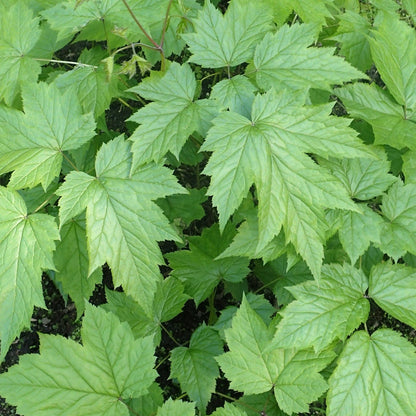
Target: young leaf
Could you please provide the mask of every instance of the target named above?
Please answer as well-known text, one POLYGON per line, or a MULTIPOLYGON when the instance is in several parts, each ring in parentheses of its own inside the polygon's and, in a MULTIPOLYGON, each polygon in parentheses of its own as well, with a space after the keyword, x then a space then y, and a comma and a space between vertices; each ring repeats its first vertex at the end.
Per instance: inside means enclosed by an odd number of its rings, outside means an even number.
POLYGON ((243 301, 233 320, 232 328, 225 331, 229 352, 216 358, 226 376, 231 382, 231 388, 242 391, 246 394, 258 394, 274 389, 274 393, 279 406, 287 413, 307 411, 309 403, 319 397, 327 388, 326 382, 319 373, 333 359, 334 353, 324 352, 318 355, 310 351, 285 350, 273 348, 269 348, 274 333, 251 308, 244 297, 243 301))
POLYGON ((353 67, 347 62, 341 58, 333 55, 335 48, 322 48, 309 47, 316 39, 319 29, 315 24, 296 24, 291 26, 285 25, 274 34, 268 33, 257 46, 254 55, 254 64, 257 82, 260 87, 266 90, 272 88, 279 90, 288 89, 293 90, 307 90, 311 88, 321 89, 331 91, 332 84, 339 84, 359 78, 367 78, 364 74, 353 67))
POLYGON ((195 416, 195 407, 193 403, 185 402, 178 400, 173 401, 170 397, 157 412, 156 416, 195 416))
POLYGON ((73 341, 60 336, 40 335, 40 354, 24 355, 19 364, 12 367, 7 373, 0 375, 0 394, 17 406, 19 413, 29 416, 49 416, 52 408, 54 414, 105 415, 129 416, 129 410, 124 402, 133 397, 138 397, 145 394, 157 375, 153 368, 155 361, 152 339, 149 337, 135 340, 128 325, 119 321, 115 315, 87 304, 82 330, 83 346, 73 341))
POLYGON ((196 90, 196 82, 194 74, 188 64, 179 65, 174 61, 162 78, 158 77, 152 77, 147 81, 142 82, 139 86, 130 89, 129 91, 136 92, 148 100, 155 101, 140 109, 128 119, 140 124, 130 138, 133 143, 132 149, 133 153, 133 167, 152 161, 160 162, 169 150, 178 158, 181 150, 189 136, 198 129, 208 105, 213 107, 212 103, 207 100, 193 101, 196 90))
POLYGON ((71 221, 65 224, 61 229, 61 238, 57 245, 54 256, 54 260, 57 270, 55 276, 56 280, 61 283, 65 293, 69 295, 76 305, 78 319, 82 314, 85 307, 85 302, 92 294, 96 284, 100 282, 102 278, 101 270, 96 270, 88 277, 88 258, 87 247, 86 226, 84 217, 78 216, 71 221))
POLYGON ((181 35, 187 43, 192 54, 190 61, 209 68, 232 67, 248 61, 252 56, 255 45, 271 28, 271 17, 268 13, 267 9, 263 9, 256 4, 250 2, 246 4, 233 0, 230 4, 224 16, 221 11, 213 6, 210 1, 206 1, 204 7, 193 22, 195 33, 181 35))
POLYGON ((327 397, 327 416, 339 416, 362 415, 368 416, 389 415, 414 415, 414 398, 416 394, 416 360, 415 347, 395 332, 389 329, 379 329, 370 336, 364 331, 356 332, 348 341, 339 359, 337 367, 329 380, 329 389, 327 397))
POLYGON ((270 348, 290 348, 305 349, 313 346, 316 351, 320 351, 325 348, 336 338, 344 341, 349 334, 368 318, 370 306, 368 300, 363 296, 368 286, 367 278, 364 273, 347 264, 343 266, 334 264, 323 266, 321 279, 319 285, 314 281, 309 281, 287 289, 297 298, 279 313, 284 317, 278 324, 277 331, 270 348))
POLYGON ((397 260, 408 252, 416 254, 416 224, 414 220, 416 213, 416 184, 411 184, 403 185, 402 181, 397 181, 390 189, 387 195, 382 198, 382 213, 386 220, 381 231, 381 243, 377 245, 382 251, 397 260))
POLYGON ((226 227, 221 235, 217 224, 209 228, 205 228, 201 236, 188 237, 190 250, 184 250, 166 254, 166 256, 172 269, 172 275, 180 280, 184 283, 187 293, 192 296, 197 305, 207 298, 213 290, 222 279, 232 282, 240 282, 249 272, 249 260, 244 258, 234 257, 230 257, 223 259, 217 259, 217 256, 228 246, 235 234, 235 229, 231 224, 226 227))
POLYGON ((96 157, 95 169, 97 177, 92 177, 82 172, 71 172, 56 193, 62 197, 59 201, 61 225, 86 209, 89 262, 89 275, 97 268, 107 262, 112 270, 115 286, 122 285, 128 294, 141 304, 147 313, 151 313, 151 304, 160 275, 158 265, 164 263, 157 242, 166 239, 178 240, 177 236, 160 210, 152 200, 171 194, 184 191, 165 167, 149 165, 131 173, 131 160, 130 145, 121 136, 102 146, 96 157))
POLYGON ((190 399, 196 403, 201 412, 204 412, 212 394, 215 390, 216 380, 219 376, 219 369, 214 357, 223 353, 223 343, 217 332, 212 328, 202 325, 192 334, 189 347, 179 347, 172 350, 171 355, 171 373, 170 378, 176 377, 180 382, 182 390, 187 393, 190 399))
POLYGON ((416 306, 415 302, 416 296, 416 269, 399 264, 394 265, 387 263, 382 263, 373 267, 371 271, 369 283, 369 294, 371 298, 375 300, 378 305, 391 315, 416 329, 416 306))
POLYGON ((41 30, 39 26, 39 19, 33 17, 33 11, 27 6, 26 2, 19 0, 9 7, 0 6, 0 102, 3 98, 7 105, 11 106, 14 100, 19 93, 21 85, 26 82, 35 83, 41 70, 41 64, 33 59, 30 53, 34 48, 41 35, 41 30))
POLYGON ((0 174, 13 171, 10 181, 9 186, 17 189, 35 186, 40 183, 45 191, 54 178, 60 174, 64 151, 78 148, 89 141, 94 135, 95 122, 92 114, 82 114, 81 107, 79 100, 75 92, 71 90, 62 94, 54 84, 39 83, 24 85, 22 93, 25 113, 16 110, 0 106, 0 174), (13 137, 12 142, 8 137, 13 137))
POLYGON ((0 186, 0 250, 1 256, 0 283, 0 337, 1 343, 0 362, 3 360, 11 343, 24 327, 30 327, 30 320, 34 306, 45 307, 42 290, 41 279, 42 270, 54 268, 52 253, 55 248, 54 240, 59 240, 59 233, 54 218, 45 214, 36 214, 28 215, 23 198, 16 192, 0 186))
POLYGON ((228 219, 246 196, 252 184, 256 184, 259 201, 259 226, 260 240, 258 250, 262 248, 278 234, 283 226, 287 241, 292 243, 308 264, 315 276, 319 276, 326 228, 323 208, 336 207, 357 210, 339 181, 318 165, 308 156, 306 152, 343 157, 349 157, 370 155, 371 151, 360 142, 345 121, 327 115, 330 110, 328 106, 308 108, 292 104, 293 96, 285 91, 277 95, 270 92, 263 95, 257 95, 253 103, 251 120, 232 112, 223 112, 215 119, 201 150, 214 152, 203 172, 212 176, 208 194, 213 196, 213 203, 218 208, 220 229, 223 229, 228 219))
POLYGON ((375 144, 387 144, 398 149, 405 147, 415 148, 414 141, 414 137, 416 133, 416 124, 408 119, 402 106, 393 101, 390 95, 375 84, 368 84, 356 83, 335 90, 336 94, 343 102, 351 116, 365 120, 372 126, 375 137, 375 144))

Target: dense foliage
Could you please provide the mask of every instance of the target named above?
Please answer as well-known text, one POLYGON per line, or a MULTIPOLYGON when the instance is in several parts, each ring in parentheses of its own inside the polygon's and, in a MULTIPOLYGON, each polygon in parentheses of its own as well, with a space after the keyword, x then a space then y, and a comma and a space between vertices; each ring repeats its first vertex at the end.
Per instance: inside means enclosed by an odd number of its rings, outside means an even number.
POLYGON ((416 358, 414 340, 416 321, 416 0, 244 0, 218 1, 172 0, 0 0, 0 357, 3 361, 12 343, 30 323, 35 308, 45 308, 43 281, 53 281, 66 302, 74 302, 81 325, 81 342, 58 335, 40 334, 40 353, 22 355, 19 362, 0 375, 0 394, 24 416, 92 415, 121 416, 237 416, 311 414, 334 416, 416 415, 416 358), (178 327, 188 312, 197 324, 178 341, 168 323, 175 319, 178 327), (105 292, 105 302, 95 302, 95 291, 105 292), (169 363, 167 376, 160 370, 169 363))

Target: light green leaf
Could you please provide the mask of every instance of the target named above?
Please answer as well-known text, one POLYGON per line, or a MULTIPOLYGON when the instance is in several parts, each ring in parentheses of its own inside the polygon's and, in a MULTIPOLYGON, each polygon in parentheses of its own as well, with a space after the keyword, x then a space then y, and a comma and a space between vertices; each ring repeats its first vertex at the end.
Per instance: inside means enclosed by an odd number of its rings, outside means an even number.
POLYGON ((36 82, 41 69, 40 63, 33 59, 30 53, 34 48, 41 35, 41 30, 39 27, 39 19, 33 17, 33 11, 21 0, 15 2, 9 7, 0 5, 0 102, 3 98, 7 105, 11 106, 14 100, 19 93, 22 83, 32 83, 36 82))
POLYGON ((273 389, 277 401, 282 410, 289 414, 296 412, 308 411, 308 404, 319 397, 326 390, 327 385, 324 379, 319 373, 333 359, 334 354, 330 352, 323 352, 318 355, 310 351, 285 350, 273 348, 269 348, 273 335, 272 329, 267 327, 259 316, 251 308, 244 297, 241 306, 233 319, 232 328, 225 331, 229 352, 216 358, 226 376, 231 382, 230 387, 246 394, 259 394, 273 389))
POLYGON ((25 85, 22 92, 24 109, 24 113, 10 108, 0 107, 0 174, 13 171, 9 184, 10 187, 17 188, 33 187, 41 183, 45 191, 54 178, 60 174, 64 151, 78 148, 89 141, 93 137, 95 125, 92 114, 82 114, 81 107, 77 96, 72 90, 62 94, 54 84, 39 83, 41 84, 25 85))
POLYGON ((49 416, 52 408, 55 415, 72 414, 98 416, 129 416, 129 410, 124 402, 132 397, 138 397, 145 394, 157 375, 153 368, 155 360, 151 337, 135 340, 128 325, 119 321, 115 315, 87 304, 82 330, 83 347, 74 341, 58 336, 40 334, 40 355, 32 354, 21 357, 19 364, 11 367, 7 373, 0 375, 0 394, 17 407, 19 413, 29 416, 49 416))
POLYGON ((357 260, 366 250, 369 246, 370 242, 379 243, 381 230, 383 226, 383 219, 365 204, 360 204, 361 213, 358 212, 344 211, 340 213, 341 219, 341 224, 338 231, 341 244, 351 260, 351 264, 355 264, 357 260))
POLYGON ((141 124, 129 139, 133 142, 132 150, 134 155, 133 162, 135 167, 150 161, 160 161, 169 150, 178 158, 182 148, 188 138, 199 126, 207 100, 193 101, 196 90, 196 82, 194 74, 188 64, 180 65, 173 62, 163 77, 154 77, 129 90, 139 94, 148 100, 153 100, 154 102, 146 105, 131 116, 129 120, 141 124))
POLYGON ((339 41, 341 43, 340 54, 346 57, 349 62, 362 71, 368 70, 372 66, 372 61, 368 39, 371 27, 370 22, 363 16, 355 12, 347 10, 338 16, 339 20, 339 25, 335 34, 332 39, 339 41))
POLYGON ((65 293, 69 295, 76 305, 78 318, 81 316, 85 308, 85 302, 92 294, 96 284, 101 282, 102 276, 101 270, 96 270, 88 277, 88 258, 87 247, 86 226, 84 217, 76 217, 61 228, 61 238, 57 245, 54 256, 54 260, 56 267, 55 279, 60 282, 65 293))
POLYGON ((242 6, 241 2, 232 1, 224 15, 208 1, 193 22, 195 33, 181 35, 187 43, 192 54, 190 61, 209 68, 232 67, 248 61, 252 56, 256 43, 261 40, 265 33, 271 30, 271 17, 266 9, 263 9, 258 5, 251 2, 242 6))
POLYGON ((288 289, 296 299, 280 312, 283 318, 279 323, 271 348, 290 348, 305 349, 313 346, 316 351, 321 351, 337 338, 344 341, 349 334, 368 318, 370 307, 368 300, 363 297, 368 285, 367 278, 362 272, 347 264, 343 265, 332 264, 323 266, 321 279, 319 285, 314 281, 308 281, 288 289))
POLYGON ((414 63, 416 62, 416 34, 413 28, 408 25, 404 22, 399 20, 398 16, 390 15, 385 14, 382 23, 372 32, 373 37, 369 39, 372 57, 381 76, 388 89, 398 103, 406 108, 409 115, 416 114, 416 71, 414 63))
POLYGON ((156 416, 195 416, 195 407, 193 403, 185 402, 178 400, 173 401, 170 397, 157 412, 156 416))
POLYGON ((346 416, 411 415, 415 415, 414 398, 416 394, 416 360, 415 347, 397 333, 389 329, 380 329, 370 336, 364 331, 356 332, 348 341, 339 359, 337 367, 329 380, 330 386, 327 397, 327 416, 346 416))
POLYGON ((416 184, 411 184, 403 185, 402 181, 397 181, 390 189, 387 195, 382 198, 382 213, 386 220, 381 231, 381 243, 377 245, 382 251, 397 260, 404 255, 407 251, 416 255, 416 224, 414 220, 416 213, 416 184))
POLYGON ((216 380, 219 376, 219 369, 214 357, 223 353, 223 343, 215 329, 202 325, 196 330, 192 334, 189 347, 180 347, 176 348, 171 351, 171 373, 170 378, 176 378, 179 380, 182 390, 187 393, 190 399, 196 403, 201 412, 204 412, 212 394, 215 390, 216 380))
POLYGON ((402 157, 403 162, 402 171, 404 175, 406 184, 411 183, 416 183, 416 152, 414 151, 408 150, 402 157))
POLYGON ((251 108, 254 98, 254 92, 256 91, 256 87, 245 77, 240 74, 229 79, 225 79, 217 83, 213 86, 210 98, 218 101, 223 106, 234 112, 238 113, 246 117, 249 117, 251 112, 251 108))
MULTIPOLYGON (((323 25, 326 23, 326 18, 331 18, 332 16, 328 6, 333 6, 333 0, 282 0, 278 2, 279 4, 278 9, 283 7, 290 11, 294 10, 300 17, 304 23, 309 23, 311 22, 323 25)), ((273 2, 273 0, 268 0, 269 2, 273 2)))
POLYGON ((0 363, 4 358, 10 345, 24 327, 30 327, 30 320, 34 306, 45 307, 43 296, 41 280, 42 270, 54 269, 52 253, 55 248, 54 240, 59 240, 59 234, 57 226, 53 217, 43 214, 33 214, 28 216, 26 206, 22 197, 16 192, 0 186, 0 255, 2 265, 0 271, 0 338, 1 342, 0 363))
POLYGON ((334 48, 321 48, 309 47, 315 42, 320 27, 312 24, 296 24, 291 26, 285 25, 274 34, 268 33, 257 46, 254 55, 254 64, 256 71, 256 79, 259 86, 264 89, 274 88, 278 90, 288 89, 295 90, 306 90, 312 88, 327 90, 331 91, 331 86, 359 78, 366 78, 366 75, 356 69, 343 59, 334 55, 334 48))
POLYGON ((249 272, 249 260, 244 258, 234 257, 228 257, 224 259, 217 259, 217 257, 230 243, 235 234, 235 229, 230 223, 221 234, 217 223, 214 226, 204 229, 201 236, 196 236, 188 237, 190 250, 177 251, 166 255, 172 270, 171 274, 184 283, 186 293, 192 296, 197 305, 207 298, 213 290, 222 279, 232 282, 240 282, 249 272))
POLYGON ((392 100, 390 95, 375 84, 370 84, 357 83, 334 90, 343 102, 351 116, 365 120, 373 127, 375 138, 375 144, 387 144, 398 149, 405 147, 415 148, 414 141, 414 137, 416 133, 416 124, 408 119, 402 107, 392 100))
POLYGON ((389 263, 382 263, 373 267, 371 271, 369 283, 369 294, 371 298, 375 300, 378 305, 395 318, 416 329, 416 269, 399 264, 393 265, 389 263))
POLYGON ((212 416, 247 416, 247 413, 243 410, 238 408, 231 404, 227 402, 226 401, 223 408, 221 408, 217 409, 213 414, 212 412, 212 416))
POLYGON ((381 195, 398 179, 389 173, 390 169, 390 163, 387 159, 385 151, 378 147, 371 148, 377 156, 377 159, 364 159, 360 158, 352 159, 343 159, 319 160, 320 164, 330 169, 333 174, 342 181, 348 192, 351 198, 366 201, 381 195))
POLYGON ((403 0, 402 3, 409 15, 412 17, 413 21, 416 21, 416 1, 414 0, 403 0))
POLYGON ((256 186, 259 203, 258 210, 260 239, 258 250, 262 249, 278 234, 283 226, 287 242, 291 242, 308 264, 315 276, 319 276, 325 236, 326 225, 323 208, 334 207, 356 210, 340 182, 326 170, 319 167, 306 153, 329 154, 340 157, 369 156, 374 154, 356 138, 356 133, 347 126, 349 122, 328 116, 331 106, 305 107, 292 104, 292 95, 286 92, 277 95, 272 92, 263 95, 257 95, 252 108, 251 120, 232 112, 223 112, 215 119, 201 150, 214 152, 203 172, 211 176, 211 183, 207 193, 213 196, 213 204, 218 208, 220 229, 223 229, 227 221, 246 196, 253 182, 256 186))
POLYGON ((102 146, 97 155, 95 166, 97 177, 92 177, 82 172, 71 172, 56 193, 62 197, 59 202, 60 210, 61 226, 70 218, 76 216, 86 208, 89 266, 89 274, 106 262, 112 271, 115 286, 122 285, 127 293, 140 303, 148 314, 151 310, 151 304, 158 282, 161 278, 157 264, 164 264, 157 242, 167 239, 178 240, 177 236, 160 210, 152 200, 171 194, 183 192, 183 188, 179 186, 170 171, 163 167, 151 164, 131 173, 131 160, 130 145, 121 136, 102 146))

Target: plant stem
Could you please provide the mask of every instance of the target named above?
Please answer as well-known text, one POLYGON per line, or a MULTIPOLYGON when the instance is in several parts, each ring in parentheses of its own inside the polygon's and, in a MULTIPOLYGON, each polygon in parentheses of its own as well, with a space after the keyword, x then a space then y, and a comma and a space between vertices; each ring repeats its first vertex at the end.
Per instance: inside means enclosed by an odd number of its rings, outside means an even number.
POLYGON ((215 301, 216 290, 214 290, 209 297, 209 311, 208 326, 210 326, 214 324, 217 320, 216 310, 214 301, 215 301))
POLYGON ((155 49, 159 50, 160 51, 161 50, 161 46, 157 44, 154 40, 148 33, 141 24, 137 18, 133 11, 128 4, 126 0, 122 0, 122 1, 135 22, 142 32, 150 42, 154 45, 155 49))
POLYGON ((137 412, 132 409, 120 396, 119 398, 117 399, 121 402, 127 407, 131 414, 132 414, 136 416, 140 416, 137 412))
POLYGON ((155 50, 159 50, 156 47, 146 44, 139 42, 134 42, 136 43, 132 43, 129 45, 125 46, 118 49, 112 53, 113 56, 120 52, 134 47, 137 46, 143 47, 155 50))
POLYGON ((54 63, 58 63, 72 65, 83 67, 90 67, 96 69, 98 68, 98 66, 82 63, 78 62, 62 60, 49 59, 39 58, 32 58, 33 60, 45 62, 54 63))
POLYGON ((168 21, 169 17, 169 12, 172 4, 172 0, 170 0, 167 8, 163 25, 161 38, 160 43, 160 48, 163 48, 167 26, 168 21))
POLYGON ((38 206, 32 213, 33 214, 37 212, 41 209, 48 204, 48 203, 55 195, 53 192, 49 197, 38 206))
POLYGON ((74 170, 79 171, 79 170, 76 166, 68 157, 62 150, 61 152, 64 158, 71 166, 72 168, 73 166, 74 170))
POLYGON ((179 343, 167 329, 161 322, 159 324, 161 327, 166 333, 173 342, 178 346, 182 346, 183 345, 179 343))

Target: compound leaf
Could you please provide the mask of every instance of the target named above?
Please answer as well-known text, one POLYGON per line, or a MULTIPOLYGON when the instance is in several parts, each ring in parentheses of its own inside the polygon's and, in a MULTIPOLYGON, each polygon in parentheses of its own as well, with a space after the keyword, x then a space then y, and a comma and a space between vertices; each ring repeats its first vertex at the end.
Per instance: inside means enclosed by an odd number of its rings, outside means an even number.
POLYGON ((0 376, 0 393, 11 403, 17 405, 18 412, 30 416, 49 416, 51 408, 56 415, 74 414, 97 416, 129 416, 129 411, 124 401, 146 394, 157 374, 153 367, 155 362, 154 351, 151 337, 135 340, 131 331, 127 324, 121 323, 115 315, 87 304, 82 329, 83 346, 73 341, 59 336, 40 334, 40 353, 22 356, 19 364, 10 368, 8 372, 0 376))
POLYGON ((353 67, 347 62, 341 58, 333 55, 335 48, 319 47, 321 48, 309 47, 317 38, 318 26, 311 24, 296 24, 291 26, 285 25, 274 34, 268 33, 257 46, 254 55, 254 64, 257 82, 260 87, 264 89, 274 88, 278 90, 286 89, 305 90, 312 88, 331 90, 331 86, 359 78, 367 78, 364 74, 353 67))
POLYGON ((31 57, 30 53, 35 47, 41 35, 41 30, 39 26, 39 19, 33 17, 33 11, 22 1, 17 1, 11 7, 7 7, 0 5, 0 76, 1 80, 0 87, 0 102, 3 98, 7 105, 11 106, 14 100, 19 93, 21 85, 26 82, 35 83, 41 70, 41 64, 31 57))
POLYGON ((86 208, 89 263, 89 274, 106 262, 112 270, 115 286, 123 285, 124 289, 150 314, 153 296, 156 290, 157 282, 161 278, 158 267, 163 261, 157 242, 166 239, 178 240, 177 236, 163 215, 161 210, 152 200, 171 194, 183 192, 183 188, 179 186, 169 170, 158 165, 147 165, 132 173, 130 145, 121 136, 102 146, 97 155, 95 169, 97 177, 92 177, 82 172, 71 172, 56 193, 61 196, 60 203, 61 226, 70 218, 76 216, 86 208))
POLYGON ((92 114, 82 114, 81 106, 76 93, 71 90, 62 94, 54 84, 38 83, 40 84, 28 84, 23 87, 22 94, 25 113, 5 107, 0 107, 0 174, 13 171, 10 179, 9 186, 15 188, 33 187, 40 183, 46 191, 53 179, 60 174, 64 151, 76 149, 89 141, 94 135, 95 122, 92 114), (13 136, 13 140, 8 139, 13 136))
POLYGON ((317 352, 324 349, 335 339, 345 340, 348 335, 363 322, 367 319, 370 307, 368 300, 363 297, 368 285, 367 279, 362 271, 356 269, 352 266, 345 264, 344 266, 333 264, 323 266, 321 279, 319 285, 314 281, 308 281, 299 285, 288 288, 296 299, 292 302, 280 313, 283 318, 278 324, 277 331, 273 340, 272 348, 290 348, 305 349, 313 346, 317 352))
POLYGON ((385 253, 397 260, 408 252, 416 254, 416 225, 414 220, 416 213, 416 184, 411 184, 403 185, 402 181, 397 181, 390 189, 388 193, 382 198, 382 213, 386 220, 381 230, 380 242, 377 246, 385 253))
POLYGON ((345 121, 327 115, 331 107, 323 106, 309 108, 292 104, 293 96, 285 91, 278 95, 272 92, 262 95, 257 95, 253 103, 251 120, 233 112, 224 112, 214 119, 213 124, 201 149, 213 153, 203 173, 211 175, 211 183, 207 193, 213 196, 213 204, 218 208, 220 229, 223 229, 227 221, 246 196, 252 184, 256 185, 259 202, 258 210, 260 239, 258 250, 262 249, 278 234, 283 226, 287 242, 291 242, 308 264, 315 276, 319 276, 326 225, 323 208, 334 207, 357 210, 340 182, 312 160, 305 152, 342 157, 366 156, 371 157, 372 152, 355 137, 356 133, 348 127, 345 121))
POLYGON ((69 295, 76 305, 78 319, 82 314, 85 307, 85 300, 88 300, 92 294, 96 284, 100 282, 102 277, 101 270, 96 270, 88 277, 88 259, 86 229, 85 218, 82 216, 78 216, 62 226, 60 234, 61 238, 57 244, 54 256, 54 260, 56 267, 55 279, 60 282, 65 293, 69 295))
POLYGON ((327 416, 349 416, 353 414, 358 416, 399 415, 415 415, 414 398, 416 394, 416 356, 414 346, 395 332, 389 329, 379 329, 370 336, 364 331, 356 332, 348 341, 338 361, 337 367, 329 380, 329 389, 327 397, 327 416))
POLYGON ((146 99, 155 102, 145 105, 128 119, 140 124, 130 138, 133 143, 132 149, 133 153, 133 165, 138 166, 150 161, 160 161, 169 150, 178 158, 183 146, 190 135, 199 128, 200 120, 204 115, 208 101, 204 100, 194 101, 197 84, 193 72, 188 64, 180 65, 174 61, 162 78, 155 76, 137 86, 129 90, 138 93, 146 99))
POLYGON ((209 68, 232 67, 248 61, 252 56, 255 45, 271 28, 270 24, 272 19, 267 10, 260 7, 256 4, 250 2, 245 4, 233 0, 223 16, 221 11, 213 6, 210 1, 206 1, 205 5, 193 22, 195 33, 181 35, 187 43, 192 54, 190 61, 209 68))
POLYGON ((207 298, 213 290, 222 279, 232 282, 240 282, 249 272, 249 260, 244 258, 234 257, 230 257, 217 259, 217 257, 230 243, 235 234, 235 229, 230 223, 221 234, 217 224, 209 228, 204 229, 201 236, 192 236, 188 237, 190 250, 184 250, 166 254, 166 256, 172 269, 172 275, 183 282, 187 293, 192 296, 197 305, 207 298))
POLYGON ((212 393, 215 391, 216 379, 219 375, 219 369, 214 357, 223 353, 223 343, 216 330, 203 325, 192 334, 189 347, 179 347, 172 350, 171 355, 171 373, 170 378, 176 377, 179 381, 181 385, 182 391, 186 392, 191 400, 195 402, 200 410, 204 412, 212 393))
POLYGON ((375 300, 378 305, 395 318, 416 329, 416 307, 415 303, 416 291, 416 269, 399 264, 394 265, 387 263, 382 263, 373 267, 371 271, 369 283, 369 294, 371 298, 375 300))
POLYGON ((0 186, 0 240, 1 266, 0 277, 0 337, 1 343, 0 362, 4 358, 11 343, 24 327, 30 327, 30 320, 34 306, 45 307, 41 282, 41 275, 43 269, 54 269, 52 252, 55 248, 54 240, 59 240, 59 233, 54 218, 45 214, 36 214, 28 215, 23 198, 16 192, 0 186))

